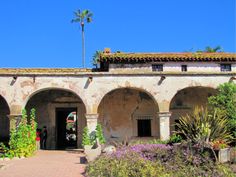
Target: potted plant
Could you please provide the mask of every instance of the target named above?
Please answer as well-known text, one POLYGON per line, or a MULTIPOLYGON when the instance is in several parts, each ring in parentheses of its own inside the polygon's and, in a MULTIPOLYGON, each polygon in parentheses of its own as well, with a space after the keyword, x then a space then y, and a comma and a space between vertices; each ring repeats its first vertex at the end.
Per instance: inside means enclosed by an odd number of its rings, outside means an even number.
POLYGON ((101 145, 105 144, 105 139, 103 135, 102 127, 99 123, 96 127, 96 131, 89 133, 89 131, 87 127, 84 128, 83 133, 83 137, 82 144, 84 148, 84 152, 86 155, 86 157, 89 162, 94 160, 100 155, 102 150, 101 145))
POLYGON ((221 163, 224 163, 230 161, 230 149, 226 142, 222 140, 219 140, 212 142, 212 146, 216 153, 218 157, 218 161, 221 163))

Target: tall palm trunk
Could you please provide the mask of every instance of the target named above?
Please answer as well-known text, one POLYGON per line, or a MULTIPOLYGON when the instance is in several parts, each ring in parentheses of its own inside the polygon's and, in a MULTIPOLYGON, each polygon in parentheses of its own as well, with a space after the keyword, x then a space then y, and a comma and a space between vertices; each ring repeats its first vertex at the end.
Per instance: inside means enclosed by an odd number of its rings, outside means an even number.
POLYGON ((84 34, 84 23, 81 23, 82 31, 82 65, 84 69, 85 67, 85 42, 84 37, 85 39, 84 34))

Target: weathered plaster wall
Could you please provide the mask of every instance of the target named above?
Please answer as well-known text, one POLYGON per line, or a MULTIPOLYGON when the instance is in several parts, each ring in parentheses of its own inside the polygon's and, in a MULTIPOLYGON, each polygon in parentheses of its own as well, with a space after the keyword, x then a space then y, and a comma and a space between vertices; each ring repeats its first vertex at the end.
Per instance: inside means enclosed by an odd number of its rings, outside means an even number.
POLYGON ((0 142, 3 141, 5 141, 9 139, 9 120, 8 115, 10 114, 10 110, 8 106, 6 101, 5 100, 1 95, 0 98, 0 142))
POLYGON ((124 139, 138 136, 137 131, 137 119, 141 116, 151 116, 151 130, 152 136, 159 137, 158 128, 158 120, 157 116, 158 108, 153 99, 149 95, 144 92, 132 89, 118 89, 108 93, 103 99, 99 106, 98 110, 99 116, 99 122, 103 125, 106 138, 109 140, 115 140, 117 139, 124 140, 124 139))
POLYGON ((22 109, 30 98, 33 95, 38 92, 49 89, 61 89, 73 92, 80 97, 86 108, 86 113, 97 113, 98 106, 104 96, 109 92, 115 89, 122 88, 134 88, 145 91, 156 100, 160 111, 169 111, 169 103, 177 92, 182 89, 189 87, 201 86, 205 87, 216 88, 220 83, 228 82, 232 75, 212 75, 208 74, 202 75, 177 75, 153 74, 112 74, 106 73, 102 74, 98 74, 90 73, 92 74, 69 76, 36 76, 35 81, 33 81, 33 77, 19 76, 13 85, 10 84, 13 77, 0 77, 1 82, 0 89, 0 94, 3 95, 9 104, 11 110, 11 114, 20 114, 22 109), (88 79, 90 75, 93 77, 92 81, 88 83, 88 79), (162 75, 166 78, 161 82, 162 75))
MULTIPOLYGON (((163 71, 168 72, 181 72, 181 65, 187 65, 188 71, 189 72, 221 72, 220 65, 220 63, 208 62, 207 63, 201 62, 161 62, 156 64, 163 64, 163 71)), ((154 64, 156 63, 147 63, 145 64, 110 64, 109 69, 110 72, 121 72, 130 71, 132 70, 134 72, 151 72, 152 70, 152 64, 154 64)), ((236 64, 232 63, 231 68, 232 66, 232 72, 236 72, 236 64)))
POLYGON ((184 116, 187 114, 191 113, 196 106, 200 107, 202 106, 206 106, 208 99, 208 97, 216 94, 217 92, 217 90, 212 88, 200 87, 195 87, 191 88, 192 87, 178 91, 178 92, 174 97, 171 102, 170 107, 170 112, 172 113, 170 121, 171 129, 171 131, 175 131, 174 126, 175 120, 179 119, 179 117, 184 116))
POLYGON ((49 149, 55 149, 56 147, 57 134, 56 123, 56 117, 55 112, 56 108, 69 108, 73 107, 77 108, 78 123, 77 131, 78 129, 78 142, 77 140, 78 147, 81 147, 82 137, 82 131, 86 124, 85 115, 85 108, 80 98, 79 98, 75 95, 73 93, 62 90, 50 89, 52 90, 48 90, 40 92, 34 95, 28 102, 26 106, 26 107, 28 114, 32 108, 36 108, 36 120, 38 123, 38 127, 42 129, 44 127, 42 126, 47 126, 48 134, 48 136, 47 145, 49 149))

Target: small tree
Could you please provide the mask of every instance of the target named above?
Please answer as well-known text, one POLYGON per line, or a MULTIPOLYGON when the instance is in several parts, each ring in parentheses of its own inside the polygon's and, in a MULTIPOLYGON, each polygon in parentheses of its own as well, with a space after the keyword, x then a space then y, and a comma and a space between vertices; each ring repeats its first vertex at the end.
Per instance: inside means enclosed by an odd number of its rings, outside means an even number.
POLYGON ((97 124, 96 129, 96 137, 99 141, 100 144, 105 144, 106 142, 105 138, 104 137, 102 128, 101 124, 97 124))
POLYGON ((209 100, 209 104, 211 107, 216 109, 227 117, 228 121, 229 121, 230 127, 234 135, 234 138, 236 138, 236 84, 232 82, 227 83, 222 84, 218 87, 218 91, 219 91, 217 95, 209 97, 208 102, 209 100))

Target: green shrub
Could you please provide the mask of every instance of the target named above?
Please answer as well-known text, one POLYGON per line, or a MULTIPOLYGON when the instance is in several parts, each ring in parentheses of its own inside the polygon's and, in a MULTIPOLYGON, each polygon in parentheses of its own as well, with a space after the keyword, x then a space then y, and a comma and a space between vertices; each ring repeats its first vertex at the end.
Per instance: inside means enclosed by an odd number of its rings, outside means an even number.
POLYGON ((17 128, 11 130, 10 134, 9 147, 9 148, 5 146, 1 145, 4 150, 4 156, 7 157, 11 158, 16 157, 27 157, 31 156, 35 153, 36 149, 36 132, 37 124, 35 121, 35 109, 31 109, 29 121, 27 119, 27 113, 25 109, 23 110, 22 111, 22 118, 17 128))
POLYGON ((103 134, 102 127, 100 124, 97 124, 96 129, 94 132, 89 133, 88 127, 85 127, 83 130, 82 143, 83 147, 85 145, 93 145, 97 142, 96 141, 97 138, 100 144, 105 144, 106 142, 106 141, 103 134))
POLYGON ((88 145, 92 145, 92 143, 89 135, 89 131, 87 127, 86 126, 83 130, 82 143, 83 146, 88 145))
POLYGON ((227 83, 222 84, 218 87, 218 91, 219 91, 217 95, 209 97, 208 101, 210 106, 215 109, 216 109, 220 112, 226 116, 230 124, 230 127, 233 132, 234 136, 235 139, 236 137, 236 84, 232 82, 227 83))
POLYGON ((104 137, 102 128, 101 124, 97 124, 96 129, 96 137, 99 141, 100 144, 105 144, 106 142, 105 138, 104 137))
POLYGON ((170 143, 180 143, 182 141, 182 137, 181 136, 177 134, 174 134, 170 137, 169 142, 170 143))

